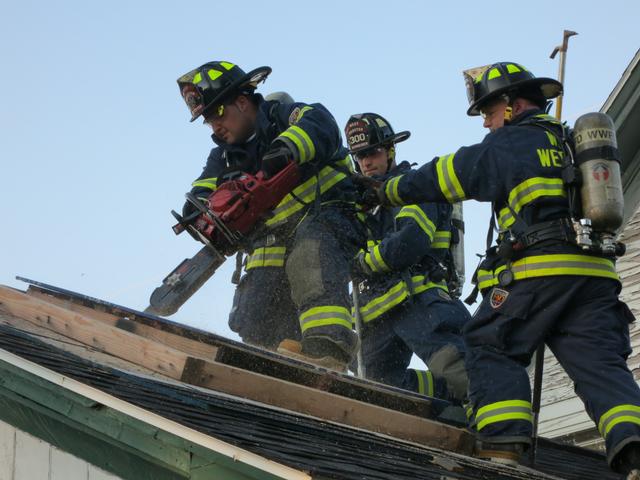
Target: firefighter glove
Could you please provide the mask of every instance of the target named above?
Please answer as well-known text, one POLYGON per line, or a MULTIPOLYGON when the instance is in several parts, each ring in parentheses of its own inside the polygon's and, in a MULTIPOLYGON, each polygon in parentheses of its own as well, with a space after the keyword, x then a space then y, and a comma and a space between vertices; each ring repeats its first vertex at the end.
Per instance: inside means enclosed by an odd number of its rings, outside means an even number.
POLYGON ((352 267, 355 275, 359 276, 370 277, 374 274, 370 267, 366 261, 366 256, 367 252, 361 250, 354 259, 352 267))
POLYGON ((274 142, 268 152, 263 156, 261 168, 264 173, 266 178, 269 178, 273 176, 283 169, 287 164, 293 160, 293 155, 290 149, 282 142, 274 142))
POLYGON ((378 205, 387 205, 389 204, 384 193, 384 182, 361 174, 353 174, 351 177, 353 182, 356 186, 362 204, 366 209, 370 209, 378 205))

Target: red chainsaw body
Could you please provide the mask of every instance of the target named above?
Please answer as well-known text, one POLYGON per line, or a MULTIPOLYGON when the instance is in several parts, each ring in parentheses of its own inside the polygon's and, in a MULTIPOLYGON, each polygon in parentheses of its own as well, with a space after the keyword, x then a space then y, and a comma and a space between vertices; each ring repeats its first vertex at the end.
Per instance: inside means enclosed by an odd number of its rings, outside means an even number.
MULTIPOLYGON (((234 234, 244 235, 251 231, 257 223, 300 183, 300 172, 297 163, 291 162, 282 170, 275 175, 267 179, 261 171, 255 175, 243 174, 239 177, 224 183, 210 195, 206 203, 211 215, 215 216, 230 231, 234 234)), ((206 214, 201 214, 193 224, 196 229, 216 246, 226 250, 230 247, 228 240, 214 219, 206 214)))

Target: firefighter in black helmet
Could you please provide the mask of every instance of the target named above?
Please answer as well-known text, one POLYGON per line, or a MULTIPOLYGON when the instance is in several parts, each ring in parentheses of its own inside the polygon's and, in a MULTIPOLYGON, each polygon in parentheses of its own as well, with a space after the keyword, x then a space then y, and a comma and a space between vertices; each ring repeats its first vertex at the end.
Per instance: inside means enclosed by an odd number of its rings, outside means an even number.
POLYGON ((513 116, 513 102, 516 97, 528 100, 541 109, 545 110, 549 99, 555 98, 562 93, 562 85, 556 80, 549 78, 537 78, 523 66, 512 62, 501 62, 490 66, 474 78, 467 77, 467 95, 470 105, 467 111, 468 116, 481 115, 485 121, 483 125, 493 131, 509 123, 513 116))
MULTIPOLYGON (((360 309, 363 326, 361 337, 364 369, 368 378, 418 392, 426 395, 449 399, 460 404, 467 394, 467 378, 464 366, 464 348, 462 338, 462 327, 471 316, 459 300, 450 297, 447 285, 447 276, 453 273, 445 266, 450 266, 451 220, 452 207, 448 203, 408 205, 402 208, 386 207, 377 209, 367 216, 368 236, 368 249, 358 254, 354 276, 354 286, 359 289, 360 309), (414 353, 428 365, 429 371, 407 368, 414 353)), ((383 179, 389 176, 400 175, 412 169, 408 161, 396 164, 396 144, 409 138, 410 133, 406 131, 395 133, 387 120, 375 113, 364 113, 351 116, 345 128, 348 145, 357 169, 367 176, 383 179)))
POLYGON ((348 152, 342 144, 339 128, 331 115, 322 105, 293 102, 281 95, 274 100, 266 100, 254 90, 272 72, 270 67, 260 67, 247 73, 230 61, 208 62, 177 79, 181 94, 191 113, 191 122, 200 117, 213 129, 212 138, 216 145, 211 151, 202 174, 193 183, 192 193, 199 198, 206 198, 224 182, 241 172, 255 173, 260 169, 269 177, 293 161, 300 165, 301 183, 278 204, 250 236, 246 250, 245 273, 237 288, 229 320, 230 326, 245 342, 280 351, 329 368, 342 369, 350 362, 357 340, 351 326, 348 259, 354 257, 364 240, 364 229, 357 219, 355 207, 355 190, 351 182, 348 152))
POLYGON ((539 343, 545 342, 573 380, 576 392, 605 440, 609 465, 616 471, 627 473, 640 467, 640 390, 626 364, 630 349, 628 324, 635 319, 627 306, 617 298, 621 286, 613 258, 581 249, 576 243, 571 207, 563 179, 566 131, 559 121, 545 113, 548 100, 562 93, 562 86, 551 78, 537 78, 522 65, 512 62, 501 62, 489 66, 467 83, 470 102, 469 115, 485 115, 485 124, 491 131, 482 142, 436 158, 419 169, 388 180, 378 190, 384 201, 397 206, 428 201, 456 202, 468 199, 492 202, 493 215, 490 231, 497 225, 499 233, 496 246, 488 237, 486 256, 475 274, 475 284, 483 295, 483 301, 464 331, 472 426, 477 433, 479 456, 514 463, 529 444, 532 430, 531 391, 526 368, 539 343))

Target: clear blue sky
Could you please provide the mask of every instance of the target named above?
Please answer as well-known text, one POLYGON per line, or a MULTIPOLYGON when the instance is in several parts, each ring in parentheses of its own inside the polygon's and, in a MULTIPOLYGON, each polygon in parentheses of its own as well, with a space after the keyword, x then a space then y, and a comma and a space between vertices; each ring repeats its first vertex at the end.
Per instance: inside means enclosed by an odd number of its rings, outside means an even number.
MULTIPOLYGON (((351 113, 373 110, 386 116, 397 130, 411 129, 412 138, 398 147, 399 158, 421 163, 483 138, 482 120, 465 116, 467 104, 461 70, 505 59, 522 63, 539 76, 557 76, 557 62, 549 59, 552 48, 561 42, 563 28, 580 32, 569 44, 564 118, 571 121, 584 112, 600 108, 640 45, 638 1, 436 2, 419 1, 223 2, 110 1, 4 2, 0 20, 0 157, 1 161, 0 194, 1 221, 0 280, 2 284, 24 288, 13 276, 22 275, 142 310, 151 292, 175 265, 201 248, 188 235, 174 237, 170 209, 180 209, 192 180, 199 175, 211 146, 208 127, 190 119, 175 82, 178 76, 209 60, 229 60, 248 70, 266 64, 274 70, 261 92, 285 90, 300 101, 325 103, 342 127, 351 113)), ((226 324, 233 292, 230 282, 231 260, 173 319, 233 337, 226 324)), ((486 205, 466 203, 468 278, 476 265, 475 253, 483 251, 489 213, 486 205)))

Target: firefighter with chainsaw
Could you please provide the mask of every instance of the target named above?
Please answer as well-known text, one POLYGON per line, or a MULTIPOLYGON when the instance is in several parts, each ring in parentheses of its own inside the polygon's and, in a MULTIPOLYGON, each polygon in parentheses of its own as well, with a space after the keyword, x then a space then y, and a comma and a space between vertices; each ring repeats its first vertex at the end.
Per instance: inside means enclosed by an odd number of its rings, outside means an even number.
POLYGON ((477 433, 479 456, 513 464, 529 445, 532 429, 531 390, 526 368, 537 346, 545 341, 574 382, 575 390, 605 440, 609 465, 616 471, 626 473, 640 467, 640 391, 625 361, 631 352, 628 324, 635 319, 626 305, 617 298, 621 285, 615 269, 615 256, 623 252, 612 236, 622 223, 622 194, 619 179, 619 161, 612 121, 600 113, 588 114, 577 120, 572 137, 556 119, 544 113, 549 100, 562 93, 562 84, 550 78, 537 78, 519 63, 503 62, 492 65, 468 83, 469 115, 482 115, 491 131, 480 143, 437 158, 415 171, 408 172, 373 187, 382 202, 397 206, 432 201, 456 202, 471 199, 492 203, 491 233, 497 221, 499 232, 496 247, 489 236, 487 253, 476 273, 475 282, 484 299, 465 329, 466 363, 470 384, 470 423, 477 433), (613 209, 602 219, 597 209, 592 208, 599 199, 613 209), (568 145, 573 137, 575 148, 568 145))
MULTIPOLYGON (((247 73, 231 62, 213 61, 196 68, 178 79, 180 90, 194 121, 201 116, 212 129, 215 146, 210 153, 202 174, 192 183, 194 196, 210 204, 234 179, 243 178, 242 174, 256 174, 255 183, 281 175, 285 171, 295 171, 300 178, 291 191, 282 192, 282 199, 242 238, 240 248, 248 253, 245 263, 245 273, 237 287, 229 320, 230 327, 246 342, 285 353, 328 368, 342 369, 350 362, 357 344, 357 338, 352 330, 349 292, 350 262, 364 241, 364 229, 357 218, 355 208, 355 189, 349 177, 352 171, 347 151, 342 144, 339 128, 332 116, 322 105, 266 100, 254 90, 272 72, 270 67, 261 67, 247 73)), ((194 210, 193 201, 188 201, 183 212, 186 217, 194 210)))
MULTIPOLYGON (((355 261, 354 286, 358 291, 360 317, 363 323, 361 336, 364 370, 370 379, 460 403, 467 397, 467 378, 464 366, 464 349, 462 337, 462 327, 471 316, 459 300, 451 298, 447 285, 449 279, 458 280, 450 251, 452 239, 459 242, 458 233, 452 225, 452 206, 447 203, 425 203, 400 207, 377 207, 367 216, 368 248, 359 253, 355 261), (429 366, 429 371, 407 369, 413 352, 429 366)), ((409 162, 396 163, 396 144, 410 137, 410 132, 404 131, 396 134, 387 120, 375 113, 364 113, 351 116, 345 128, 345 132, 350 152, 356 163, 356 169, 366 176, 382 179, 412 170, 409 162)))

